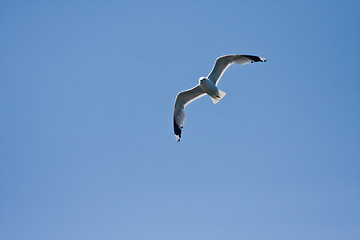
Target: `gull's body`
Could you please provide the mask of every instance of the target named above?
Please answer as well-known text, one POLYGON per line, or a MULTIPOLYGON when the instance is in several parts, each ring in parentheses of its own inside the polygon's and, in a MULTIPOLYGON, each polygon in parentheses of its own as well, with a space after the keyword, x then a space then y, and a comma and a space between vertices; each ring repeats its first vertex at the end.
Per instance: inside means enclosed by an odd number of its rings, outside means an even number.
POLYGON ((178 93, 175 101, 174 110, 174 129, 176 140, 180 142, 182 126, 185 120, 185 115, 184 110, 187 105, 193 101, 207 94, 210 96, 214 104, 221 100, 226 94, 226 93, 218 89, 217 85, 223 74, 230 65, 237 63, 243 65, 250 63, 257 62, 264 62, 267 60, 260 57, 249 55, 227 55, 218 58, 211 72, 207 77, 203 77, 199 78, 199 84, 195 87, 191 89, 178 93))

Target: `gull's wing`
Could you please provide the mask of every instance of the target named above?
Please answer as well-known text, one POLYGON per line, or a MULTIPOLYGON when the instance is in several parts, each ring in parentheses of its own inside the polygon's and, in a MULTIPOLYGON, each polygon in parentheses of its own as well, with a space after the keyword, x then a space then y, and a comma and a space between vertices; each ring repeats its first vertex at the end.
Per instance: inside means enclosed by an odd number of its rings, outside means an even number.
POLYGON ((180 141, 181 135, 181 130, 185 120, 185 114, 184 110, 187 105, 193 101, 201 97, 205 94, 198 84, 197 86, 191 89, 178 93, 175 101, 174 110, 174 130, 175 136, 177 141, 180 141))
POLYGON ((249 55, 228 55, 224 56, 218 57, 213 68, 211 72, 208 76, 207 78, 214 82, 215 85, 217 85, 223 74, 226 71, 228 67, 234 63, 237 63, 243 65, 255 62, 264 62, 267 60, 261 57, 249 55))

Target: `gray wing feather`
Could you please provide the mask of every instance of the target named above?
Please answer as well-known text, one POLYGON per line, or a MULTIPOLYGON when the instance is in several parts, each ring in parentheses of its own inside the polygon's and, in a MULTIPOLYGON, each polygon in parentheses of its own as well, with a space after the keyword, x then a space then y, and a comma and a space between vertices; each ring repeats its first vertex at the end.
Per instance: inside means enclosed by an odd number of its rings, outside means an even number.
POLYGON ((249 55, 227 55, 217 58, 217 59, 213 68, 211 72, 208 76, 207 78, 214 82, 217 85, 223 74, 227 69, 230 66, 235 63, 237 63, 241 65, 243 65, 255 62, 264 62, 267 60, 261 57, 249 55))
POLYGON ((185 121, 185 114, 184 110, 187 105, 193 101, 205 95, 205 94, 198 84, 197 86, 191 89, 178 93, 178 94, 175 101, 174 110, 174 131, 177 141, 179 141, 181 137, 181 130, 183 125, 185 121))

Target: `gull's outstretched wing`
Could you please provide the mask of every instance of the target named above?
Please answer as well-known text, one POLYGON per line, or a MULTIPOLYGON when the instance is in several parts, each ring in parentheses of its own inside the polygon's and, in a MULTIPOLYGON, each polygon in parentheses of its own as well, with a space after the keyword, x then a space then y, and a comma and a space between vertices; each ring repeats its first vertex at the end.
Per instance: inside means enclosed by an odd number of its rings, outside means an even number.
POLYGON ((211 72, 208 76, 207 78, 214 82, 215 85, 217 85, 223 74, 226 71, 228 67, 234 63, 237 63, 243 65, 255 62, 264 62, 267 60, 261 57, 249 55, 228 55, 224 56, 218 57, 213 68, 211 72))
POLYGON ((206 94, 202 90, 199 86, 199 85, 191 89, 178 93, 175 101, 174 110, 174 130, 175 136, 177 141, 180 141, 181 135, 182 126, 183 126, 185 119, 185 114, 184 110, 187 105, 193 101, 201 97, 206 94))

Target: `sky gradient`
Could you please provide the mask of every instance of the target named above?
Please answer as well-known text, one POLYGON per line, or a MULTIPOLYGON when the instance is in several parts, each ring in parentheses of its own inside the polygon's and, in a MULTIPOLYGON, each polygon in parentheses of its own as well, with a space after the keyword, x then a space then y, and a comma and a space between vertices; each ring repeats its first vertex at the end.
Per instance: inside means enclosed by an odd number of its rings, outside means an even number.
POLYGON ((69 240, 73 239, 180 240, 218 239, 279 240, 360 239, 360 70, 358 63, 360 52, 360 1, 78 1, 0 1, 0 239, 69 240), (217 87, 228 94, 216 105, 206 96, 190 104, 185 110, 187 118, 183 129, 181 142, 176 143, 173 131, 173 106, 177 92, 196 86, 199 77, 208 75, 217 57, 228 54, 251 54, 267 58, 268 62, 230 66, 217 87))

